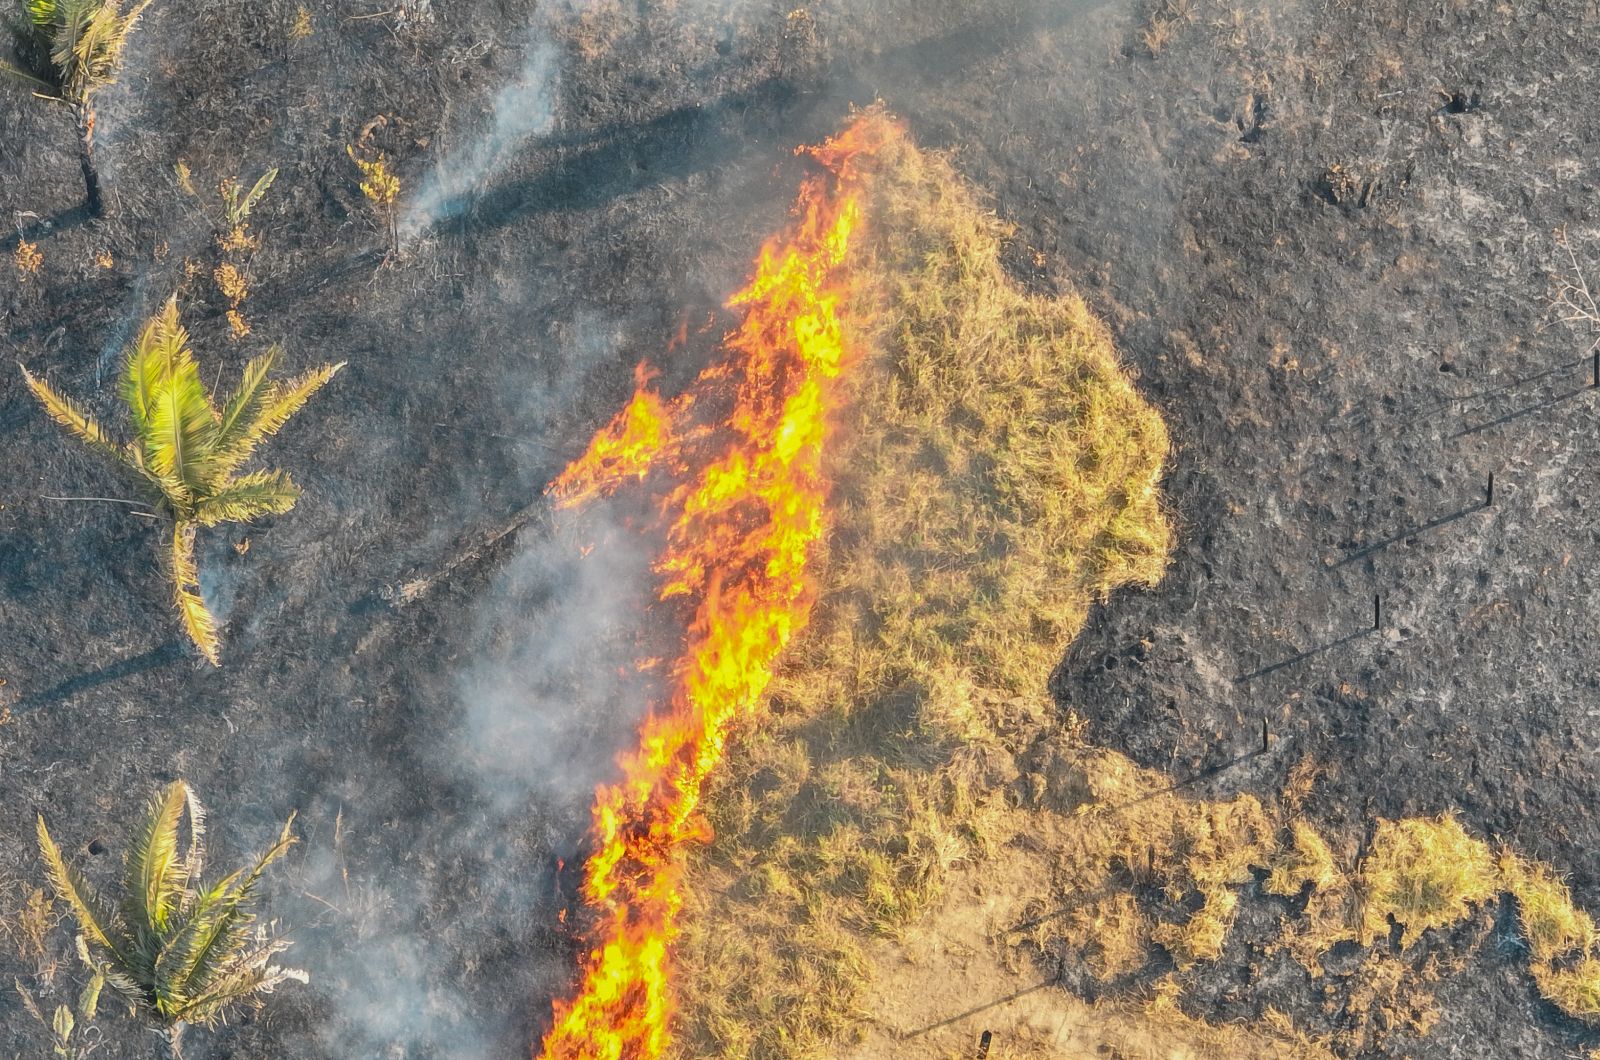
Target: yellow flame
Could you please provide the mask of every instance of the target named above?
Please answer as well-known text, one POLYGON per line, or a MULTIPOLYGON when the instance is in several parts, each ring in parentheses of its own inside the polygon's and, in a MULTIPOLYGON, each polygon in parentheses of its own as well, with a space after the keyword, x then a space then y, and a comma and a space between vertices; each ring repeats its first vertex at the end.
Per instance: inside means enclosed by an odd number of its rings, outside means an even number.
POLYGON ((731 721, 759 706, 778 655, 809 619, 811 603, 810 551, 824 530, 825 487, 821 461, 846 346, 838 310, 847 252, 860 220, 858 156, 870 154, 885 133, 882 120, 863 119, 810 153, 828 170, 805 181, 792 229, 763 247, 753 280, 727 304, 744 312, 739 328, 724 342, 725 357, 701 373, 691 390, 669 403, 652 391, 642 370, 632 400, 551 486, 559 507, 577 506, 634 481, 658 493, 665 540, 655 565, 660 599, 679 598, 692 613, 679 657, 669 663, 670 691, 641 726, 639 747, 621 757, 622 780, 598 789, 591 822, 594 851, 586 865, 582 894, 594 920, 577 994, 558 1003, 541 1054, 549 1059, 644 1060, 662 1056, 669 1043, 673 999, 669 974, 680 906, 681 844, 706 838, 709 829, 697 816, 704 781, 720 761, 731 721), (697 422, 700 395, 723 395, 731 387, 731 409, 715 423, 697 422))

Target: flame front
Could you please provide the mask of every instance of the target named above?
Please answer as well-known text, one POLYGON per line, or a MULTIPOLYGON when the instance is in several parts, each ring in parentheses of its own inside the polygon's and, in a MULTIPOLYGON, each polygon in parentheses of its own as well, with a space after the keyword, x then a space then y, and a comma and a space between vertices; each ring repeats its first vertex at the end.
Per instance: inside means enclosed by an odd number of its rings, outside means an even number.
POLYGON ((635 397, 550 487, 559 507, 572 507, 641 481, 658 501, 664 543, 654 565, 661 600, 675 599, 691 615, 678 658, 671 662, 669 692, 641 725, 639 747, 621 757, 622 779, 597 790, 592 823, 594 850, 585 867, 583 896, 593 913, 592 943, 575 997, 559 1002, 541 1054, 549 1059, 644 1060, 662 1056, 668 1045, 673 1001, 669 970, 680 905, 681 846, 708 831, 697 815, 704 781, 721 759, 731 721, 759 706, 780 652, 808 621, 811 602, 810 551, 823 532, 826 492, 821 460, 847 348, 838 310, 847 252, 859 222, 860 161, 872 154, 889 128, 871 115, 857 120, 843 134, 807 152, 827 170, 805 180, 792 229, 763 247, 753 280, 728 303, 744 317, 724 343, 724 357, 706 369, 686 393, 667 402, 640 372, 635 397))

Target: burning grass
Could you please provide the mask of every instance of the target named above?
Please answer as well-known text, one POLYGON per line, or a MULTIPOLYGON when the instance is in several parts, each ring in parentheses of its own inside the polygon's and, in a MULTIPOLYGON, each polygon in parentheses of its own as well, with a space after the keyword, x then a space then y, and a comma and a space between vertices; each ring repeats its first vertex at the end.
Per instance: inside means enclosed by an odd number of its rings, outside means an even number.
POLYGON ((815 546, 824 528, 823 450, 847 346, 837 313, 845 263, 859 219, 859 167, 876 149, 880 125, 859 122, 810 153, 827 169, 803 183, 795 224, 762 248, 755 276, 728 304, 743 313, 739 327, 724 340, 724 355, 669 405, 651 399, 649 372, 637 375, 639 393, 551 487, 560 506, 571 508, 630 484, 649 490, 660 517, 657 596, 689 618, 680 654, 670 665, 669 686, 641 726, 639 748, 620 758, 621 779, 598 789, 583 890, 591 921, 584 931, 591 943, 576 996, 558 1001, 543 1056, 617 1060, 663 1056, 673 1009, 672 954, 679 928, 681 848, 704 837, 700 805, 704 785, 721 762, 728 729, 762 703, 780 653, 808 622, 813 599, 815 546))
MULTIPOLYGON (((1506 886, 1524 902, 1525 929, 1567 956, 1536 956, 1534 974, 1547 997, 1580 1018, 1600 1012, 1590 924, 1548 875, 1499 873, 1487 848, 1450 817, 1380 822, 1365 864, 1345 867, 1313 826, 1246 795, 1227 801, 1192 800, 1174 792, 1169 777, 1084 742, 1080 726, 1051 705, 1043 684, 1094 602, 1121 585, 1153 583, 1161 575, 1172 540, 1157 488, 1169 442, 1161 420, 1121 371, 1106 332, 1077 296, 1031 297, 1009 282, 997 257, 1006 232, 947 164, 889 134, 865 190, 849 313, 863 356, 845 376, 850 400, 826 459, 832 527, 818 547, 823 578, 810 628, 795 641, 769 691, 770 711, 733 727, 728 761, 704 803, 716 839, 690 854, 680 946, 680 1054, 775 1058, 826 1055, 894 1014, 867 1009, 874 939, 895 939, 936 903, 949 879, 1014 843, 1045 854, 1051 870, 1020 885, 1021 926, 995 925, 990 934, 1000 952, 1074 963, 1109 981, 1147 967, 1154 946, 1165 949, 1180 970, 1220 956, 1253 866, 1269 870, 1265 892, 1306 899, 1302 912, 1285 917, 1282 943, 1316 976, 1322 955, 1340 940, 1370 945, 1397 923, 1407 947, 1423 932, 1457 924, 1506 886), (1164 912, 1131 897, 1153 886, 1167 899, 1164 912)), ((1434 1021, 1428 978, 1375 951, 1341 987, 1356 1012, 1344 1046, 1363 1049, 1396 1029, 1423 1035, 1434 1021)), ((1323 1055, 1323 1049, 1280 1018, 1246 1028, 1210 1026, 1181 1014, 1173 981, 1152 1004, 1108 1003, 1107 1020, 1139 1020, 1200 1054, 1323 1055)))
MULTIPOLYGON (((634 399, 554 486, 568 506, 629 486, 663 490, 662 601, 683 596, 695 609, 671 702, 650 715, 621 784, 600 789, 584 888, 595 939, 576 998, 558 1003, 546 1056, 833 1056, 871 1022, 892 1024, 897 1014, 867 1000, 877 940, 901 938, 938 904, 952 878, 1025 849, 1040 870, 1010 881, 1014 917, 986 928, 998 960, 1086 969, 1105 982, 1148 971, 1157 948, 1179 969, 1148 998, 1106 1002, 1096 1018, 1171 1043, 1173 1055, 1327 1055, 1279 1015, 1248 1028, 1208 1026, 1177 1007, 1185 970, 1220 957, 1255 868, 1268 869, 1264 892, 1306 901, 1284 918, 1281 943, 1313 973, 1336 942, 1373 946, 1398 925, 1402 952, 1424 932, 1458 925, 1507 886, 1519 897, 1542 991, 1575 1016, 1600 1012, 1593 925, 1546 870, 1495 860, 1453 817, 1379 822, 1365 860, 1348 868, 1287 797, 1273 810, 1251 795, 1212 801, 1186 798, 1164 774, 1084 741, 1081 724, 1050 702, 1044 682, 1097 598, 1160 578, 1172 540, 1157 488, 1169 442, 1161 420, 1120 369, 1106 331, 1077 296, 1037 297, 1016 288, 998 263, 1005 232, 943 159, 919 152, 885 115, 871 111, 814 155, 835 173, 807 183, 797 228, 765 249, 755 281, 731 303, 748 314, 727 345, 731 359, 671 400, 654 394, 644 373, 634 399), (737 400, 725 423, 702 422, 703 397, 731 384, 737 400)), ((1338 984, 1350 1016, 1337 1044, 1348 1050, 1380 1047, 1395 1028, 1422 1035, 1431 1026, 1433 970, 1375 950, 1338 984)))
POLYGON ((945 163, 894 135, 880 152, 864 206, 867 233, 852 312, 869 351, 850 377, 850 411, 831 452, 832 520, 818 610, 772 688, 770 716, 738 731, 737 753, 707 806, 718 839, 693 859, 683 952, 686 1052, 733 1056, 811 1056, 860 1018, 867 938, 895 934, 938 895, 949 869, 1011 839, 1025 782, 1015 760, 1057 723, 1042 685, 1095 599, 1126 583, 1153 583, 1163 571, 1172 535, 1156 489, 1168 443, 1164 425, 1121 372, 1106 333, 1078 297, 1029 297, 1010 283, 997 258, 1005 231, 945 163))

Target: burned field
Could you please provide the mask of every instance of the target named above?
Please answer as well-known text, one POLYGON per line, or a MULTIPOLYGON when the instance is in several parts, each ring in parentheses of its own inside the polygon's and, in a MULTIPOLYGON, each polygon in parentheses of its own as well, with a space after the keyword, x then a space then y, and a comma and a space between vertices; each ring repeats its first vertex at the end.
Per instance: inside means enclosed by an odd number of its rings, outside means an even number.
MULTIPOLYGON (((82 984, 59 905, 35 940, 26 909, 42 878, 32 840, 35 812, 96 883, 114 876, 132 806, 180 776, 207 798, 215 856, 231 864, 270 844, 291 809, 301 838, 264 893, 309 980, 186 1040, 190 1056, 514 1056, 537 1050, 583 967, 590 805, 635 736, 656 679, 601 651, 654 614, 643 547, 610 540, 603 570, 570 561, 589 544, 543 494, 632 393, 641 360, 663 396, 688 391, 740 314, 726 307, 818 162, 794 157, 880 97, 920 148, 948 151, 939 217, 986 206, 1007 225, 990 246, 1013 306, 1081 296, 1170 440, 1161 485, 1172 550, 1165 571, 1084 583, 1079 617, 1037 630, 1034 704, 932 728, 914 696, 861 697, 873 722, 830 729, 783 670, 775 726, 735 725, 689 870, 677 1055, 971 1055, 991 1029, 990 1055, 1578 1055, 1597 1047, 1578 988, 1553 1002, 1549 982, 1593 982, 1583 921, 1553 944, 1528 927, 1540 864, 1565 877, 1576 909, 1598 910, 1593 710, 1594 320, 1557 321, 1563 284, 1598 274, 1590 102, 1600 18, 1592 4, 1290 3, 747 4, 215 3, 184 11, 156 0, 133 35, 117 82, 95 96, 103 217, 86 211, 73 120, 20 87, 0 96, 1 321, 10 357, 111 422, 123 348, 176 291, 208 387, 279 342, 284 373, 348 364, 261 453, 306 489, 292 513, 199 532, 199 587, 224 632, 219 669, 195 654, 172 614, 158 524, 91 497, 126 496, 115 469, 60 434, 13 371, 0 373, 0 913, 0 968, 53 1007, 82 984), (846 864, 834 899, 762 887, 812 854, 762 860, 787 826, 739 809, 800 792, 833 827, 879 796, 829 787, 814 747, 877 776, 967 762, 978 795, 958 813, 929 796, 951 835, 908 885, 905 849, 843 846, 843 858, 888 865, 883 893, 846 864), (1451 868, 1428 879, 1468 898, 1429 929, 1365 915, 1424 848, 1451 868), (787 926, 740 910, 779 907, 844 925, 840 940, 760 965, 787 926), (279 170, 231 245, 221 183, 279 170), (378 160, 400 183, 391 202, 362 192, 378 160), (756 997, 706 969, 745 960, 756 997), (1464 832, 1416 826, 1452 812, 1464 832)), ((49 1039, 13 993, 0 994, 0 1053, 39 1056, 49 1039)), ((151 1035, 106 1005, 97 1056, 149 1056, 151 1035)), ((838 467, 841 534, 860 534, 866 463, 838 467)), ((794 659, 846 676, 860 661, 800 639, 794 659)), ((863 569, 841 540, 829 546, 836 572, 863 569)))

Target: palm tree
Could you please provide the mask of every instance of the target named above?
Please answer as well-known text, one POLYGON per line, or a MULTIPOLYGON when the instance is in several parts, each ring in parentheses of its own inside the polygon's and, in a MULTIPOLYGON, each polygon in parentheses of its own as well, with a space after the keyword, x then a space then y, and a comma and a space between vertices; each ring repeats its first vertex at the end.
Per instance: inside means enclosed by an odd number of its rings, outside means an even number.
POLYGON ((134 473, 147 499, 171 519, 170 561, 175 603, 188 636, 212 665, 219 665, 219 639, 214 619, 200 598, 194 547, 196 528, 288 512, 302 492, 283 470, 238 471, 261 442, 275 432, 345 365, 324 365, 283 383, 266 378, 282 352, 276 345, 246 365, 239 386, 219 410, 201 380, 186 330, 180 325, 175 296, 146 325, 128 354, 120 394, 128 409, 135 441, 115 443, 84 410, 23 368, 26 383, 45 408, 65 429, 134 473))
POLYGON ((94 110, 92 96, 95 91, 113 82, 116 67, 131 31, 152 0, 134 0, 124 11, 123 0, 20 0, 20 16, 6 19, 20 66, 0 62, 0 69, 33 84, 37 95, 65 103, 73 115, 80 141, 80 161, 90 213, 98 217, 102 211, 101 193, 93 159, 94 110))
POLYGON ((137 1012, 160 1028, 168 1057, 181 1060, 182 1036, 187 1025, 212 1026, 234 1005, 270 992, 285 980, 309 981, 305 972, 276 965, 273 959, 290 945, 255 925, 254 900, 261 876, 292 844, 292 814, 277 840, 247 869, 239 869, 207 887, 203 882, 205 812, 191 788, 180 779, 167 786, 151 803, 125 854, 121 901, 114 907, 64 860, 41 815, 37 823, 38 843, 50 885, 71 910, 100 974, 137 1012), (179 832, 187 817, 188 847, 180 852, 179 832))

